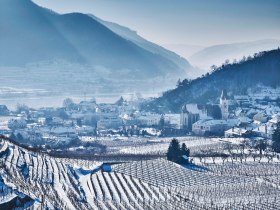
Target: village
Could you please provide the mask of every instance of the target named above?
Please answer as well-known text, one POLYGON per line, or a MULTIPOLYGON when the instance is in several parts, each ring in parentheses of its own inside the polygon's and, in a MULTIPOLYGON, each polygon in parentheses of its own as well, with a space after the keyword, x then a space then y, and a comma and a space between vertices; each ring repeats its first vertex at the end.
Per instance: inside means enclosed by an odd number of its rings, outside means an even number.
POLYGON ((40 207, 45 206, 63 206, 62 209, 96 209, 246 209, 279 209, 279 165, 280 157, 272 141, 279 126, 279 93, 277 89, 273 92, 266 90, 255 95, 245 96, 234 96, 221 89, 221 95, 217 96, 217 104, 185 104, 179 113, 158 114, 145 112, 140 110, 141 99, 127 101, 122 97, 114 104, 98 104, 95 99, 75 103, 69 98, 65 99, 61 108, 41 108, 36 110, 20 104, 17 111, 9 111, 6 106, 1 106, 1 125, 0 148, 2 176, 8 185, 2 183, 1 202, 5 203, 9 198, 15 199, 19 205, 40 207), (25 200, 18 200, 16 191, 9 186, 11 182, 19 186, 16 190, 21 192, 25 200), (82 196, 86 201, 75 204, 82 196), (266 93, 271 94, 274 98, 263 97, 266 93), (66 185, 68 192, 58 197, 64 192, 66 185), (38 192, 33 196, 31 192, 38 192))
POLYGON ((165 114, 152 113, 140 110, 140 104, 145 99, 135 96, 132 100, 127 100, 122 97, 113 104, 97 103, 96 99, 85 100, 75 103, 72 99, 68 98, 63 101, 63 106, 58 108, 49 107, 49 108, 32 109, 25 105, 18 105, 17 111, 11 111, 4 105, 0 105, 0 134, 4 135, 11 138, 20 143, 50 148, 63 148, 73 146, 79 146, 81 142, 89 144, 96 141, 106 140, 145 139, 153 138, 193 136, 212 137, 241 137, 255 139, 271 139, 273 133, 277 124, 280 120, 280 112, 279 101, 280 89, 276 89, 262 88, 262 92, 251 94, 234 96, 227 94, 227 90, 221 90, 221 95, 217 97, 217 103, 201 104, 185 104, 182 108, 180 113, 163 113, 165 114))

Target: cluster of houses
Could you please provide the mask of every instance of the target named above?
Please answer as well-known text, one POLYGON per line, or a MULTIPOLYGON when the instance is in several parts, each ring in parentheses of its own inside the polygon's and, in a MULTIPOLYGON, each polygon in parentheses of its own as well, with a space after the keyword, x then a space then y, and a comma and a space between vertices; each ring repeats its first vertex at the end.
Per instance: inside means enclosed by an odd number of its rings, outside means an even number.
POLYGON ((219 100, 219 104, 215 105, 207 105, 187 104, 182 107, 181 116, 181 128, 187 130, 193 134, 198 135, 234 137, 256 137, 271 138, 278 122, 280 122, 280 112, 279 101, 277 102, 279 95, 273 100, 258 97, 257 99, 252 96, 237 96, 230 100, 225 90, 223 90, 219 100))
POLYGON ((57 108, 52 107, 48 108, 33 109, 26 106, 24 110, 10 111, 4 106, 0 107, 0 134, 11 136, 15 139, 24 142, 32 142, 33 145, 43 145, 45 144, 54 145, 58 144, 63 145, 72 143, 80 139, 90 139, 85 137, 128 136, 139 135, 143 136, 158 135, 157 129, 161 121, 166 120, 165 125, 168 124, 179 130, 180 118, 180 114, 172 115, 173 114, 162 115, 151 113, 139 112, 139 100, 128 101, 121 98, 114 104, 102 103, 98 104, 95 99, 85 100, 75 104, 71 99, 65 99, 63 103, 63 107, 57 108))
POLYGON ((17 112, 12 112, 4 105, 0 105, 0 134, 11 135, 15 138, 22 141, 26 140, 35 142, 41 145, 48 141, 51 145, 57 143, 64 144, 88 136, 125 135, 129 136, 138 135, 158 135, 162 136, 173 135, 187 135, 214 136, 236 137, 241 136, 246 137, 255 136, 267 138, 271 138, 273 132, 277 124, 280 120, 280 112, 279 103, 274 100, 268 100, 259 96, 254 97, 250 96, 236 96, 229 98, 226 91, 224 89, 217 104, 186 104, 181 108, 181 113, 167 114, 160 114, 145 112, 139 110, 139 104, 142 102, 138 100, 130 101, 125 100, 121 97, 115 104, 98 104, 95 99, 87 100, 75 103, 70 99, 65 99, 62 108, 47 108, 18 110, 17 112))

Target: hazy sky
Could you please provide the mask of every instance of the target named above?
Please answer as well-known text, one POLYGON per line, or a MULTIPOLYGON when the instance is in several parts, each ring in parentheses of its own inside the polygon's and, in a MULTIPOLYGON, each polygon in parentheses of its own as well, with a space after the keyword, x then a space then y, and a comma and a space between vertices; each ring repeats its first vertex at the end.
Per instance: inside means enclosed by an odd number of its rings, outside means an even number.
POLYGON ((121 24, 135 30, 142 36, 151 41, 161 44, 190 44, 207 46, 215 44, 249 41, 272 38, 276 39, 280 39, 280 0, 34 0, 35 3, 61 13, 76 12, 91 13, 103 19, 121 24))

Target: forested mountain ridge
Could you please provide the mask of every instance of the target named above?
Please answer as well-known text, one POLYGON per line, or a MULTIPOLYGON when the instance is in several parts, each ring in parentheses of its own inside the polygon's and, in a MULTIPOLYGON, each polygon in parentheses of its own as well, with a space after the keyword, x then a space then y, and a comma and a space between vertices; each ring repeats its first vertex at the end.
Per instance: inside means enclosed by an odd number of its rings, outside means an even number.
POLYGON ((246 94, 249 89, 255 88, 259 84, 274 87, 280 86, 280 48, 274 50, 257 53, 253 57, 249 57, 236 63, 227 63, 219 67, 215 67, 212 72, 202 76, 194 80, 189 80, 185 79, 177 84, 177 88, 164 92, 162 96, 153 100, 143 104, 143 109, 147 109, 158 112, 179 112, 183 104, 188 103, 206 103, 210 101, 213 102, 219 97, 222 89, 226 89, 232 95, 246 94))
POLYGON ((193 72, 197 69, 194 69, 186 59, 167 49, 154 43, 149 41, 142 37, 135 31, 134 31, 127 27, 120 25, 116 23, 103 20, 91 14, 88 15, 115 33, 123 38, 132 42, 142 48, 146 50, 155 54, 157 54, 167 59, 172 61, 174 63, 180 68, 185 70, 186 72, 187 77, 194 78, 195 75, 197 75, 197 72, 193 72))
POLYGON ((58 14, 47 9, 41 7, 29 0, 1 0, 0 5, 0 26, 1 30, 0 37, 0 66, 24 66, 30 63, 51 62, 64 61, 72 63, 77 63, 89 66, 93 72, 95 67, 101 66, 112 72, 115 76, 119 76, 120 72, 125 71, 127 77, 142 79, 159 76, 164 76, 174 73, 181 75, 185 75, 185 70, 180 67, 168 58, 147 50, 120 36, 97 21, 85 14, 80 13, 58 14))

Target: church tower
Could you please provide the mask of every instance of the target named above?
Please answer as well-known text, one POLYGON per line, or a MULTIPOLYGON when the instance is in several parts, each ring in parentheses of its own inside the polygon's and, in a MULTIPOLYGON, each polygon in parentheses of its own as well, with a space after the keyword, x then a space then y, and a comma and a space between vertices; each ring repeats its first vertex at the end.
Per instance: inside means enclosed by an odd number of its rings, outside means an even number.
POLYGON ((199 119, 199 114, 194 114, 188 111, 187 106, 188 105, 184 105, 182 108, 181 112, 180 121, 180 125, 181 129, 187 130, 188 131, 192 131, 192 124, 198 121, 199 119))
POLYGON ((228 106, 229 106, 228 102, 228 98, 226 90, 223 90, 220 98, 220 106, 222 117, 223 120, 227 120, 229 115, 229 110, 228 106))
POLYGON ((181 129, 188 129, 189 126, 188 125, 189 111, 188 113, 187 107, 185 104, 182 108, 181 112, 180 121, 181 129))

